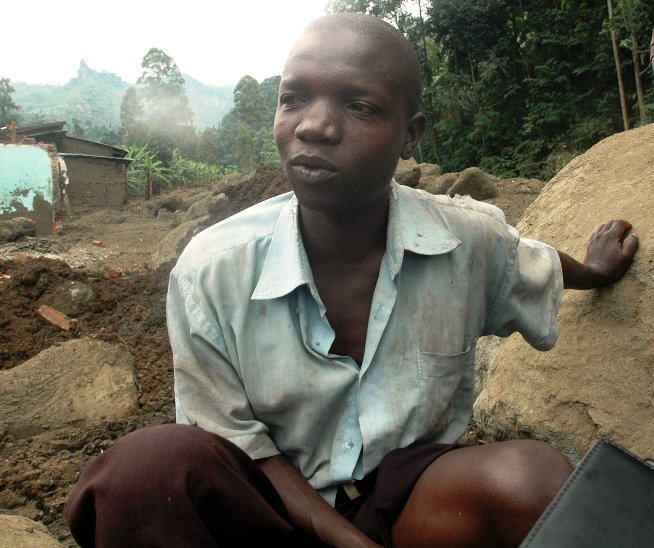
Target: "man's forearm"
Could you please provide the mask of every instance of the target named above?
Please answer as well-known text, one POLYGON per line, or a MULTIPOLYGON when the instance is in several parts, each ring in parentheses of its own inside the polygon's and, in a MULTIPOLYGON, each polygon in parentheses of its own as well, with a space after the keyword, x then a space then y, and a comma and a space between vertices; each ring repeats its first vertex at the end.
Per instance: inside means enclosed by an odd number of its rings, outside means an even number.
POLYGON ((563 276, 564 289, 591 289, 599 287, 607 283, 588 266, 576 260, 570 256, 560 251, 557 251, 560 259, 563 276))
POLYGON ((279 493, 295 525, 300 529, 330 546, 343 547, 373 547, 378 546, 369 539, 360 531, 344 518, 322 498, 296 469, 288 459, 282 455, 278 455, 259 461, 259 465, 279 493))

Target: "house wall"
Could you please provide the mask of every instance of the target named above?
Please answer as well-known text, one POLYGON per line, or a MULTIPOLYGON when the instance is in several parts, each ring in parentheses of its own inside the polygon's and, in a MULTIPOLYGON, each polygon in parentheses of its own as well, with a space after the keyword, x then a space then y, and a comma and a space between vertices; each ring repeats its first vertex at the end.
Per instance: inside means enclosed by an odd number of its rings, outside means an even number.
POLYGON ((119 207, 126 201, 126 163, 107 158, 93 158, 86 156, 67 156, 63 156, 67 166, 69 184, 68 193, 73 211, 78 207, 119 207))
POLYGON ((58 173, 56 151, 52 145, 0 145, 0 220, 6 220, 17 217, 26 217, 31 219, 35 222, 37 235, 53 234, 53 181, 58 181, 58 173))

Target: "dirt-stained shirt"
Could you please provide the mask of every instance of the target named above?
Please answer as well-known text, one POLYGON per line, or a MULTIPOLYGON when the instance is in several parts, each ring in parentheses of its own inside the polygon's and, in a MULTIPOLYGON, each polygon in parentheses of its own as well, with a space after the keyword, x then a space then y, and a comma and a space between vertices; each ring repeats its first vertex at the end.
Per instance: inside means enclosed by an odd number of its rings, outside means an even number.
POLYGON ((392 183, 386 249, 372 301, 363 360, 360 367, 352 358, 330 353, 335 336, 315 285, 298 226, 298 203, 293 193, 284 194, 250 208, 200 233, 190 242, 171 273, 167 305, 168 326, 174 359, 177 422, 189 423, 228 438, 255 460, 283 452, 329 503, 334 503, 336 486, 371 473, 389 451, 420 441, 453 442, 462 435, 472 412, 475 345, 481 335, 496 334, 504 337, 518 330, 531 345, 542 350, 552 347, 558 335, 556 316, 562 299, 562 275, 557 251, 542 243, 520 238, 498 208, 466 198, 436 196, 392 183))

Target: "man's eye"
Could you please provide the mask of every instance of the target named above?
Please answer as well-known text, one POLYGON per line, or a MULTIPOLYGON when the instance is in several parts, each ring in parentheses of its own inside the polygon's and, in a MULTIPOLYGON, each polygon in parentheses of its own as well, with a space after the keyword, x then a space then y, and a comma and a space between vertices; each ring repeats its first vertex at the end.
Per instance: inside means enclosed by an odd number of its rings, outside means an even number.
POLYGON ((289 107, 293 107, 299 105, 303 103, 303 99, 299 96, 295 95, 282 95, 279 100, 280 106, 289 107))
POLYGON ((377 112, 377 110, 374 106, 364 102, 357 101, 349 104, 348 107, 349 109, 361 114, 367 114, 365 115, 373 114, 377 112))

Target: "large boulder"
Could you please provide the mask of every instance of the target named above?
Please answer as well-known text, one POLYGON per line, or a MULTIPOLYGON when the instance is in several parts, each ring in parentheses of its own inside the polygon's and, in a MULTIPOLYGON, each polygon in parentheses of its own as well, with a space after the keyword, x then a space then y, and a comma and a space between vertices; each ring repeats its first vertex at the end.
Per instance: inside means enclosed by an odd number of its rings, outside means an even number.
POLYGON ((148 261, 148 268, 157 271, 171 270, 183 250, 195 234, 210 217, 206 216, 189 221, 184 222, 169 232, 159 244, 156 250, 148 261))
POLYGON ((492 176, 487 174, 477 167, 472 167, 464 170, 459 176, 455 183, 448 189, 447 194, 451 196, 460 195, 468 195, 477 200, 484 200, 497 197, 498 192, 492 176))
POLYGON ((227 216, 229 211, 230 204, 224 192, 217 195, 210 194, 192 204, 188 209, 185 215, 185 221, 191 221, 209 215, 213 217, 227 216))
POLYGON ((134 358, 123 346, 87 339, 69 341, 41 352, 33 358, 14 368, 0 372, 0 383, 2 394, 0 401, 0 431, 5 431, 15 438, 24 438, 68 426, 89 427, 103 420, 124 418, 138 411, 138 396, 135 381, 134 358))
POLYGON ((400 184, 415 188, 421 178, 421 171, 419 166, 415 159, 411 158, 407 160, 400 159, 396 168, 394 175, 395 180, 400 184))
POLYGON ((61 548, 63 545, 54 538, 43 524, 36 522, 24 517, 16 515, 0 515, 0 546, 10 548, 61 548))
POLYGON ((548 352, 533 351, 518 334, 502 341, 485 375, 485 386, 475 404, 474 417, 483 434, 492 439, 505 439, 520 434, 549 441, 560 448, 574 461, 584 454, 594 440, 602 437, 612 439, 642 457, 654 455, 654 261, 654 128, 653 124, 607 138, 567 165, 547 186, 525 213, 518 227, 522 234, 551 244, 574 257, 583 259, 588 238, 600 222, 618 218, 631 220, 640 239, 640 247, 631 269, 620 283, 599 290, 566 292, 559 316, 560 336, 556 347, 548 352))

